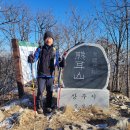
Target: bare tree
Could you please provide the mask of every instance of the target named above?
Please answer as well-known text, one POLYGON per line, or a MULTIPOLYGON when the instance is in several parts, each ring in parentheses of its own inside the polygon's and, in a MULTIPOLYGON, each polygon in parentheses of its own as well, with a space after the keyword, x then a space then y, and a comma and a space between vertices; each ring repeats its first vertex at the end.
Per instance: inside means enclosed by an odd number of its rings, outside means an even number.
POLYGON ((29 13, 28 12, 27 8, 23 7, 10 5, 6 5, 0 13, 1 20, 0 23, 0 31, 2 36, 4 40, 0 43, 2 50, 4 47, 6 48, 4 52, 1 53, 0 60, 1 61, 0 68, 0 74, 1 72, 0 79, 0 86, 2 86, 2 88, 0 88, 0 93, 3 96, 10 91, 15 87, 16 87, 16 81, 15 74, 14 59, 12 58, 11 51, 11 40, 12 38, 16 38, 20 40, 29 40, 30 28, 31 28, 30 26, 31 18, 29 13))
POLYGON ((36 37, 36 41, 39 41, 40 39, 40 42, 43 42, 43 37, 44 33, 46 30, 50 30, 55 26, 56 22, 56 20, 55 20, 53 15, 49 10, 48 12, 42 11, 44 12, 39 12, 36 14, 36 18, 34 20, 34 25, 35 31, 36 35, 35 33, 36 37))
POLYGON ((92 41, 96 40, 95 39, 94 35, 94 29, 95 31, 97 26, 96 22, 96 18, 84 16, 78 13, 79 12, 75 9, 72 9, 70 14, 72 14, 68 17, 67 22, 67 24, 56 24, 55 28, 53 29, 56 36, 56 40, 55 41, 58 45, 58 46, 60 49, 61 53, 63 53, 63 51, 67 50, 74 46, 78 43, 86 42, 87 40, 87 42, 91 40, 92 41))
POLYGON ((66 25, 60 24, 56 24, 52 31, 53 31, 55 38, 55 42, 54 40, 55 43, 54 44, 61 54, 66 50, 70 49, 70 48, 72 45, 71 38, 71 34, 70 36, 71 32, 71 28, 70 30, 66 25))
POLYGON ((4 20, 5 21, 12 21, 10 22, 6 22, 7 23, 2 25, 0 29, 9 41, 11 40, 9 39, 16 38, 23 41, 23 40, 27 41, 29 40, 29 36, 31 31, 31 26, 32 18, 30 13, 29 12, 28 8, 24 6, 19 7, 13 6, 12 5, 8 7, 4 7, 9 9, 5 11, 1 14, 4 20))
POLYGON ((88 42, 88 38, 89 39, 93 40, 90 38, 92 38, 93 32, 92 30, 94 30, 96 26, 94 25, 96 21, 96 18, 91 17, 86 15, 87 16, 85 16, 78 14, 79 13, 75 10, 77 9, 72 9, 71 14, 72 14, 70 20, 71 20, 70 23, 70 27, 72 31, 71 37, 73 37, 73 43, 75 44, 79 42, 83 42, 87 40, 88 42))
POLYGON ((19 21, 18 16, 19 16, 18 11, 19 13, 18 9, 19 8, 17 8, 12 5, 4 7, 4 11, 1 12, 1 15, 3 21, 5 21, 1 23, 0 29, 6 37, 6 39, 7 37, 9 41, 10 39, 11 38, 15 38, 17 33, 16 32, 16 23, 20 22, 19 21))
POLYGON ((127 96, 130 97, 130 86, 129 85, 130 81, 128 80, 130 80, 129 75, 129 23, 130 19, 129 15, 128 6, 130 7, 130 5, 128 5, 128 1, 126 0, 124 0, 125 9, 126 15, 125 19, 126 17, 125 21, 126 19, 126 45, 127 57, 126 55, 127 59, 126 61, 128 62, 126 62, 127 74, 126 72, 127 76, 127 82, 126 80, 127 84, 126 82, 127 90, 127 96))
POLYGON ((124 0, 120 1, 115 0, 111 0, 108 2, 103 4, 103 11, 99 16, 99 18, 105 27, 106 31, 109 36, 110 39, 109 39, 115 46, 116 47, 115 50, 116 55, 113 58, 115 69, 115 85, 113 86, 113 90, 116 91, 120 91, 121 88, 119 86, 119 76, 120 78, 119 74, 120 56, 126 40, 126 32, 125 19, 125 15, 124 0))
POLYGON ((28 8, 26 7, 21 7, 20 9, 19 20, 21 21, 18 22, 18 26, 20 38, 21 41, 29 41, 29 40, 30 36, 29 38, 31 32, 33 31, 31 30, 33 17, 32 17, 28 8))

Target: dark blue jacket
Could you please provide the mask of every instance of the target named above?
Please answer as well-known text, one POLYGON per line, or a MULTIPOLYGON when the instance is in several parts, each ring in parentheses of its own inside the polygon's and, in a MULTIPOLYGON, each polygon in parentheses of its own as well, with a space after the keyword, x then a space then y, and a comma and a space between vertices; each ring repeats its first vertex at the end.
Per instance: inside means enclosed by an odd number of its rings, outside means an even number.
POLYGON ((54 45, 50 46, 49 46, 45 44, 44 46, 40 47, 37 48, 34 54, 34 62, 38 60, 37 69, 37 71, 38 77, 49 78, 53 78, 54 76, 55 67, 60 65, 62 68, 62 66, 63 65, 59 64, 59 59, 58 61, 59 57, 59 53, 57 53, 54 47, 52 46, 54 45))

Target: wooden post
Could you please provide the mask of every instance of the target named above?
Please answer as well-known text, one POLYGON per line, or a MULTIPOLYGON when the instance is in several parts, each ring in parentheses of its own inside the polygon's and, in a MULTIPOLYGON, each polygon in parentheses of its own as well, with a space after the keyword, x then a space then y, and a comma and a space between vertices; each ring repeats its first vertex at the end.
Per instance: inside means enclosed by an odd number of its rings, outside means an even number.
POLYGON ((18 88, 19 99, 20 98, 24 95, 24 87, 23 80, 22 69, 20 57, 20 53, 18 44, 18 40, 14 39, 12 39, 11 43, 12 41, 13 55, 14 59, 15 69, 16 80, 18 88))

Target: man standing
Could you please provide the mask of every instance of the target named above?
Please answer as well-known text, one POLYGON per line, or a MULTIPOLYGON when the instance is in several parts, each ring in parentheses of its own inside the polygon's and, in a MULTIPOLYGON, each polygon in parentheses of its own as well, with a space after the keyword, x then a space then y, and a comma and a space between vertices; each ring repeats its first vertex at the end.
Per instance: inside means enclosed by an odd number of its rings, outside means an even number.
MULTIPOLYGON (((32 63, 38 60, 37 71, 38 77, 37 75, 38 87, 36 102, 37 106, 37 111, 39 114, 45 112, 50 113, 52 110, 52 99, 53 89, 54 77, 54 73, 55 67, 57 63, 54 62, 57 61, 56 56, 56 50, 53 46, 54 38, 52 32, 48 31, 44 33, 44 45, 37 48, 34 54, 35 55, 29 55, 28 59, 29 63, 32 63), (47 95, 46 93, 46 105, 44 111, 43 110, 43 92, 45 89, 46 86, 47 95)), ((64 65, 64 57, 63 60, 58 63, 60 67, 63 67, 64 65)))

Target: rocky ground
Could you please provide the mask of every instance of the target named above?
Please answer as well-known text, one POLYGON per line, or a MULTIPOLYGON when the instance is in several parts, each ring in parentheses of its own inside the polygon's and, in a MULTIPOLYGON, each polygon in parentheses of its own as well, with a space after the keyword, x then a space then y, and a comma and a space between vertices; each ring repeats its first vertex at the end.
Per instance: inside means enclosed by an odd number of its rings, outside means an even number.
POLYGON ((110 96, 110 108, 108 109, 103 109, 99 107, 95 106, 89 106, 88 108, 78 109, 80 110, 74 109, 70 106, 67 106, 63 108, 57 109, 51 114, 47 116, 45 116, 42 114, 38 114, 33 111, 33 106, 31 92, 29 88, 26 92, 31 93, 26 95, 23 99, 11 101, 4 105, 4 106, 0 107, 0 130, 10 130, 8 129, 15 130, 66 130, 130 130, 130 99, 125 96, 121 94, 117 94, 111 93, 110 96))

